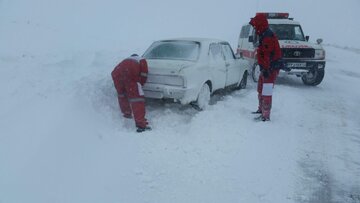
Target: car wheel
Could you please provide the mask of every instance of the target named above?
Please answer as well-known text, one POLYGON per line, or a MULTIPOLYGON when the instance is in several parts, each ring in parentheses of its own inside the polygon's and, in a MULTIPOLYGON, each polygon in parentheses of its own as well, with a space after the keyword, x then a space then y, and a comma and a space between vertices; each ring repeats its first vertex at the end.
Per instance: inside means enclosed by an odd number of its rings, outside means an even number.
POLYGON ((246 71, 245 71, 241 80, 239 84, 236 89, 245 89, 247 85, 248 72, 246 71))
POLYGON ((261 72, 260 70, 260 66, 256 63, 255 63, 252 68, 251 75, 254 82, 258 82, 259 77, 261 72))
POLYGON ((198 95, 197 101, 196 102, 196 106, 197 106, 199 110, 203 110, 207 108, 210 102, 210 98, 211 94, 209 85, 206 82, 202 87, 198 95))
POLYGON ((302 76, 302 80, 305 85, 315 86, 320 84, 322 82, 325 73, 324 68, 320 69, 317 69, 310 71, 302 76))

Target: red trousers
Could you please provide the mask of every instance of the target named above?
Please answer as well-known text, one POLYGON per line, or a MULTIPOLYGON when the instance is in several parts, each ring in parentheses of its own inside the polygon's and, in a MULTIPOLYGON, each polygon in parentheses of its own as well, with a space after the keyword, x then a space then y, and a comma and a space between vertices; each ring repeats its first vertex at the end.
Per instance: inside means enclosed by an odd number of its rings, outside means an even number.
POLYGON ((273 88, 279 71, 272 71, 269 76, 270 77, 265 78, 262 73, 260 74, 258 82, 258 88, 257 86, 259 104, 258 109, 262 112, 262 116, 265 118, 270 118, 271 109, 272 103, 272 98, 273 88))
POLYGON ((130 81, 121 81, 115 85, 118 95, 118 100, 121 111, 123 113, 124 117, 131 118, 132 114, 133 114, 136 126, 138 127, 145 128, 148 124, 148 123, 145 117, 145 100, 142 88, 140 84, 141 83, 130 81))

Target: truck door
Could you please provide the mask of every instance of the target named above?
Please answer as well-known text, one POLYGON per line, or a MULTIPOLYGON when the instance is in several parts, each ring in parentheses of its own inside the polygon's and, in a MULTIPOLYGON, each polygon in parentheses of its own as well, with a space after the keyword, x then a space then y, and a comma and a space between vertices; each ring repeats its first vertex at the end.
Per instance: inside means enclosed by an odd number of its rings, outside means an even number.
POLYGON ((244 57, 248 57, 249 49, 248 45, 249 43, 248 38, 249 40, 249 35, 251 26, 249 25, 244 25, 241 30, 238 43, 237 54, 239 57, 240 53, 239 55, 240 51, 244 57))
POLYGON ((255 62, 255 54, 258 42, 258 36, 257 36, 253 27, 250 27, 249 36, 247 40, 247 48, 248 52, 247 57, 246 57, 249 62, 249 65, 252 67, 255 62), (251 42, 249 41, 249 37, 251 37, 253 38, 253 42, 251 42))

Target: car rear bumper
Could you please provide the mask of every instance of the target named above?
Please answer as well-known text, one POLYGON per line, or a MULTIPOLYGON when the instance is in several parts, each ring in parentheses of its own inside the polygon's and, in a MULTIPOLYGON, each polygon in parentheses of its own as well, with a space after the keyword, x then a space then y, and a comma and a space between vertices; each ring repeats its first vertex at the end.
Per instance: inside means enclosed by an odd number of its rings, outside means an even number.
POLYGON ((186 88, 177 86, 173 86, 161 84, 146 83, 144 87, 143 88, 144 93, 146 98, 163 99, 170 99, 179 100, 182 104, 186 104, 191 102, 191 101, 195 100, 192 96, 195 91, 195 89, 186 88))

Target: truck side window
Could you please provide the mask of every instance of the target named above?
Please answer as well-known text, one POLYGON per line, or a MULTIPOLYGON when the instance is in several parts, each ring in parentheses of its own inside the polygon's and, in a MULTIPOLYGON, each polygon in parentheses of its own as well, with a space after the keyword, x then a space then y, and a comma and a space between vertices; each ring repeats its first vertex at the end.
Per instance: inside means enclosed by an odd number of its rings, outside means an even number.
POLYGON ((304 39, 302 31, 300 27, 301 26, 297 26, 296 28, 295 26, 295 40, 303 40, 304 39))
POLYGON ((253 41, 254 39, 253 43, 255 47, 258 46, 259 42, 259 36, 256 34, 255 29, 252 29, 252 31, 251 35, 253 36, 253 41))
POLYGON ((242 27, 240 35, 240 38, 248 38, 250 30, 250 25, 246 25, 242 27))

